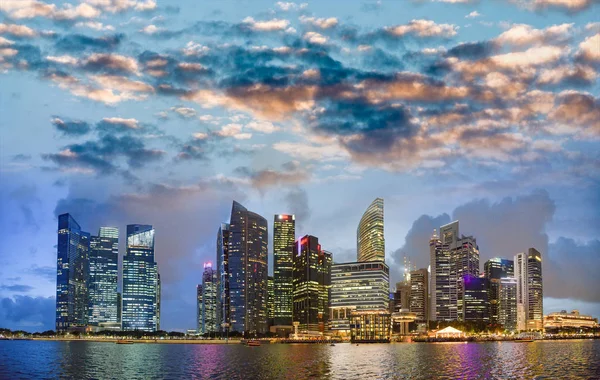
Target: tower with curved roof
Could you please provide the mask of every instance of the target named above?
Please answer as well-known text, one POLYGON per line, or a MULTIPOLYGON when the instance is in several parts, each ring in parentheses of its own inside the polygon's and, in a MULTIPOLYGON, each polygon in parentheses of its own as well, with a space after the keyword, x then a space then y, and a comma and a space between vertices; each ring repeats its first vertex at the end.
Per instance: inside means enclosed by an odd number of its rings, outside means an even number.
POLYGON ((362 216, 357 229, 357 258, 359 262, 372 261, 385 261, 384 217, 384 202, 382 198, 376 198, 369 206, 362 216))

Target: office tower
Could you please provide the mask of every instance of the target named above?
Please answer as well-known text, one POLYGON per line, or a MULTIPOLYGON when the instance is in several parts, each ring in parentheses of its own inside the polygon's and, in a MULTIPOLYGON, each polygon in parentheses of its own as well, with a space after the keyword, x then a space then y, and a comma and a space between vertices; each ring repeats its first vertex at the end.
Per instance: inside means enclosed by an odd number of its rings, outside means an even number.
POLYGON ((196 326, 196 331, 199 335, 203 333, 203 311, 202 313, 203 305, 203 291, 202 284, 198 284, 197 286, 197 290, 196 295, 197 295, 196 322, 197 328, 196 326))
POLYGON ((408 310, 410 309, 411 299, 411 286, 409 276, 406 281, 396 283, 395 291, 393 295, 394 305, 394 312, 398 311, 403 309, 408 310))
POLYGON ((416 320, 421 322, 428 321, 428 311, 429 307, 428 292, 428 286, 429 282, 427 269, 419 269, 410 272, 410 283, 411 289, 409 306, 410 312, 416 313, 416 320))
POLYGON ((89 267, 89 311, 88 316, 90 325, 98 326, 102 323, 118 323, 117 302, 118 272, 118 228, 110 227, 101 227, 98 236, 92 236, 90 240, 89 267))
POLYGON ((528 252, 527 261, 528 278, 527 281, 528 301, 527 318, 527 330, 539 330, 543 329, 543 294, 542 271, 542 262, 541 253, 534 248, 529 248, 528 252))
POLYGON ((480 321, 489 322, 489 316, 488 293, 489 283, 487 279, 482 277, 476 277, 470 274, 466 274, 462 279, 461 290, 463 294, 461 298, 463 300, 462 319, 464 321, 480 321))
POLYGON ((517 281, 517 328, 519 331, 524 330, 541 330, 543 327, 543 296, 542 273, 542 262, 541 253, 534 248, 530 248, 527 253, 518 253, 515 257, 515 277, 517 281))
POLYGON ((161 277, 159 272, 158 271, 158 267, 157 265, 156 272, 156 300, 155 307, 156 331, 160 330, 161 312, 161 277))
POLYGON ((204 271, 202 277, 202 333, 214 333, 219 331, 217 320, 217 272, 213 270, 211 261, 204 264, 204 271))
POLYGON ((336 335, 345 337, 350 335, 350 323, 352 314, 361 311, 385 311, 389 312, 389 267, 383 262, 352 262, 348 263, 336 263, 331 266, 330 319, 329 319, 331 332, 336 335))
POLYGON ((117 321, 120 325, 121 324, 122 318, 122 294, 123 293, 119 292, 117 294, 117 321))
POLYGON ((293 286, 292 281, 293 259, 293 251, 295 239, 295 215, 279 214, 274 216, 273 239, 273 255, 274 261, 273 265, 274 279, 274 325, 292 325, 292 296, 293 286))
POLYGON ((514 277, 514 262, 511 260, 499 258, 493 258, 484 263, 484 272, 489 284, 488 294, 489 304, 489 315, 491 323, 499 323, 499 292, 500 280, 503 278, 514 277))
POLYGON ((229 262, 229 245, 230 227, 228 223, 221 223, 217 236, 217 240, 216 244, 217 250, 216 254, 217 258, 217 320, 219 331, 225 332, 229 329, 230 317, 230 294, 229 283, 230 279, 229 262))
POLYGON ((293 322, 299 322, 299 331, 303 333, 324 333, 327 326, 329 314, 329 296, 331 284, 331 268, 332 258, 329 252, 322 250, 317 237, 306 235, 298 240, 294 246, 293 271, 293 322))
POLYGON ((513 277, 506 277, 499 280, 498 289, 498 323, 502 325, 506 331, 515 331, 517 328, 517 280, 513 277))
POLYGON ((230 304, 230 331, 246 332, 250 334, 267 333, 267 306, 268 246, 268 229, 266 219, 259 215, 249 211, 240 204, 234 200, 231 215, 229 233, 228 264, 230 273, 229 282, 230 304))
POLYGON ((152 332, 157 330, 157 290, 158 274, 154 254, 155 230, 149 225, 134 224, 127 226, 126 254, 123 259, 123 290, 122 329, 126 331, 138 330, 152 332))
POLYGON ((384 204, 382 198, 376 198, 369 206, 361 218, 357 230, 357 262, 374 261, 384 261, 385 257, 384 221, 384 204))
POLYGON ((430 319, 434 321, 449 321, 457 319, 457 295, 456 293, 455 278, 452 274, 452 267, 451 254, 448 244, 444 244, 437 234, 435 229, 430 241, 430 255, 431 277, 431 304, 430 319))
POLYGON ((55 323, 56 331, 61 332, 74 328, 87 326, 88 320, 88 289, 90 234, 82 231, 78 223, 68 213, 59 215, 58 222, 57 265, 56 300, 56 318, 55 323))
POLYGON ((268 326, 272 326, 274 321, 274 310, 275 312, 274 303, 274 279, 272 276, 268 276, 268 282, 267 289, 268 297, 267 306, 268 326))

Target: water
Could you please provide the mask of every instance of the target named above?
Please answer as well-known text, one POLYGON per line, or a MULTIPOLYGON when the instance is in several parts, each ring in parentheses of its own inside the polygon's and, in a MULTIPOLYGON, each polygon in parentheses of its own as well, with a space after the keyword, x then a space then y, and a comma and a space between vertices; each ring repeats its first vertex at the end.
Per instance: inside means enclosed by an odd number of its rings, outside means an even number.
POLYGON ((85 379, 300 379, 314 378, 357 379, 381 378, 386 379, 504 379, 537 378, 600 379, 600 340, 572 340, 526 343, 500 342, 480 343, 452 343, 430 344, 425 343, 360 345, 340 344, 333 347, 326 345, 297 345, 275 344, 258 347, 245 347, 240 344, 220 345, 148 344, 118 345, 112 342, 0 341, 0 379, 72 378, 85 379))

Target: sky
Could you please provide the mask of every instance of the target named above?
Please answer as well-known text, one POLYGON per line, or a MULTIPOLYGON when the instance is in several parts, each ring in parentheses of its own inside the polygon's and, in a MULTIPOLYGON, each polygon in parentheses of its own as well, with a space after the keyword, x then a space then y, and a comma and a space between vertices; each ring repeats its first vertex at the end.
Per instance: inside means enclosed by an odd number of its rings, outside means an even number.
POLYGON ((600 120, 600 6, 598 0, 449 0, 272 2, 257 1, 72 0, 68 1, 2 0, 0 12, 0 327, 38 331, 54 328, 57 214, 70 212, 84 230, 96 234, 100 226, 119 227, 122 253, 126 224, 152 224, 156 231, 156 256, 162 280, 162 328, 168 330, 195 328, 195 285, 200 282, 203 262, 215 260, 216 233, 221 222, 228 222, 233 199, 268 219, 271 234, 274 213, 295 213, 298 236, 315 235, 337 262, 356 260, 356 228, 363 212, 376 197, 384 198, 386 253, 392 283, 401 279, 404 255, 417 267, 428 267, 428 242, 434 228, 458 219, 461 233, 477 238, 482 263, 493 257, 511 257, 534 246, 543 256, 545 312, 575 309, 600 318, 600 120))

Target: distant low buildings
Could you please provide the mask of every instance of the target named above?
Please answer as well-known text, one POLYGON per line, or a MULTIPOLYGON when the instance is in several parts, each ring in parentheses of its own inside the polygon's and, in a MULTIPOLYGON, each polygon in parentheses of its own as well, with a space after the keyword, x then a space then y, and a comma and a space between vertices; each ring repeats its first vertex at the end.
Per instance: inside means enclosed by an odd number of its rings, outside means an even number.
POLYGON ((545 329, 552 329, 575 328, 579 329, 586 328, 594 328, 598 327, 598 319, 588 315, 581 315, 578 310, 574 310, 569 313, 565 310, 560 311, 562 312, 554 312, 544 316, 544 320, 543 324, 545 329))

